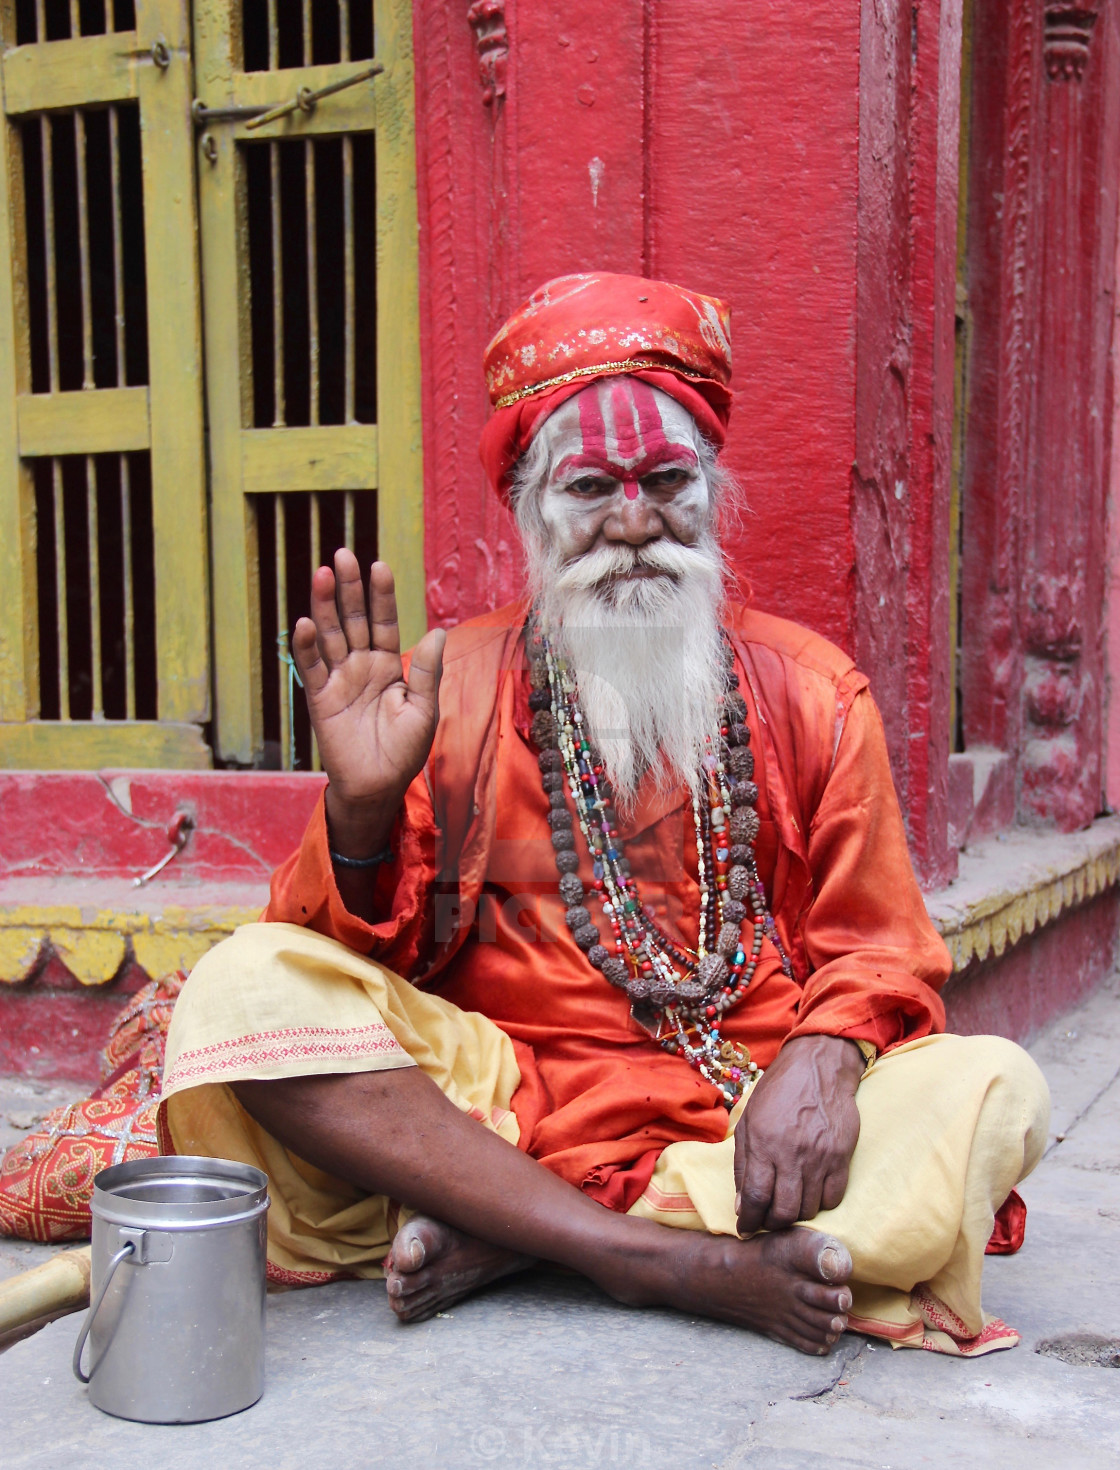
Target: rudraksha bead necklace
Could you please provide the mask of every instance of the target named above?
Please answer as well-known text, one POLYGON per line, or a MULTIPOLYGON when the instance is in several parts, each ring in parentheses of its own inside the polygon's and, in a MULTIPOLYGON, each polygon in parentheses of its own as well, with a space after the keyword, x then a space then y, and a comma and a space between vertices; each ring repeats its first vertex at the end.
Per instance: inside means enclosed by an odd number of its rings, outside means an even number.
POLYGON ((726 672, 718 726, 703 757, 699 793, 691 799, 697 849, 700 909, 697 949, 673 941, 643 905, 624 852, 603 763, 590 742, 573 677, 565 660, 555 655, 544 633, 532 619, 528 627, 533 741, 537 745, 567 925, 591 964, 630 998, 632 1013, 668 1053, 681 1055, 717 1089, 729 1110, 759 1070, 744 1046, 721 1036, 722 1016, 743 999, 756 970, 764 934, 773 940, 786 975, 793 974, 767 906, 753 852, 759 824, 750 731, 729 644, 724 645, 726 672), (592 861, 592 894, 584 893, 573 826, 577 824, 592 861), (605 944, 586 904, 594 896, 612 933, 605 944), (574 805, 575 822, 564 789, 574 805))

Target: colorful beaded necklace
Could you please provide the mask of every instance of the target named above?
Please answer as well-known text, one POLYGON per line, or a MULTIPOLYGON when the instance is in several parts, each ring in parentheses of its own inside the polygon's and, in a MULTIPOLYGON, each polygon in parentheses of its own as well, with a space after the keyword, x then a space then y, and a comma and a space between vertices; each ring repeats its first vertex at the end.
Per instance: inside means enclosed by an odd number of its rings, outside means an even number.
POLYGON ((721 1017, 742 1000, 755 973, 764 934, 774 943, 786 975, 793 975, 768 907, 753 855, 759 824, 751 738, 729 644, 724 639, 725 683, 718 724, 701 763, 700 793, 692 800, 701 906, 696 950, 673 941, 643 905, 622 846, 603 763, 586 733, 576 685, 566 661, 555 654, 535 619, 527 626, 533 737, 549 806, 549 819, 567 925, 591 964, 630 998, 632 1015, 668 1053, 680 1055, 716 1087, 729 1110, 760 1070, 744 1046, 721 1036, 721 1017), (589 898, 579 877, 574 824, 578 826, 592 859, 593 893, 612 932, 606 945, 587 905, 589 898))

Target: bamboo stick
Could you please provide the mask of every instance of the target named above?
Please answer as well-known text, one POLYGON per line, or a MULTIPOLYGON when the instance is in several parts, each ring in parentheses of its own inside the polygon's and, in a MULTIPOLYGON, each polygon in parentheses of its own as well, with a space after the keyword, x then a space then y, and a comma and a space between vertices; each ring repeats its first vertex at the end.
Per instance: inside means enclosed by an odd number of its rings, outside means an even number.
POLYGON ((63 1312, 80 1310, 88 1305, 90 1293, 91 1247, 85 1247, 61 1252, 39 1266, 0 1283, 0 1333, 10 1332, 42 1318, 63 1312))

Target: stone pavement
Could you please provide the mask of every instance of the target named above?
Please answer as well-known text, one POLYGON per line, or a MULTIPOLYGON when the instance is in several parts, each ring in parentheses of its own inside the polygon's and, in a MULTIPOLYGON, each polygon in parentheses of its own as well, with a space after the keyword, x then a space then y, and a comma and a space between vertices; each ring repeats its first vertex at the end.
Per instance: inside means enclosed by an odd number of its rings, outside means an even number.
MULTIPOLYGON (((1023 1332, 1021 1347, 971 1362, 891 1349, 848 1335, 829 1360, 812 1360, 738 1330, 665 1312, 624 1310, 576 1279, 540 1271, 503 1284, 423 1325, 399 1328, 385 1305, 380 1284, 351 1283, 269 1296, 267 1388, 259 1405, 221 1422, 161 1428, 116 1421, 91 1407, 68 1367, 79 1318, 60 1319, 0 1355, 0 1463, 9 1470, 127 1470, 156 1463, 166 1470, 201 1470, 219 1461, 242 1470, 351 1470, 365 1466, 524 1467, 731 1470, 735 1467, 880 1467, 899 1470, 956 1460, 1028 1470, 1104 1470, 1120 1463, 1120 1088, 1120 982, 1115 978, 1032 1046, 1055 1094, 1051 1144, 1042 1164, 1022 1190, 1030 1208, 1026 1245, 1018 1256, 987 1261, 986 1306, 1023 1332)), ((27 1268, 46 1251, 0 1241, 0 1275, 27 1268)), ((25 1112, 48 1100, 21 1083, 0 1092, 0 1112, 25 1112)))

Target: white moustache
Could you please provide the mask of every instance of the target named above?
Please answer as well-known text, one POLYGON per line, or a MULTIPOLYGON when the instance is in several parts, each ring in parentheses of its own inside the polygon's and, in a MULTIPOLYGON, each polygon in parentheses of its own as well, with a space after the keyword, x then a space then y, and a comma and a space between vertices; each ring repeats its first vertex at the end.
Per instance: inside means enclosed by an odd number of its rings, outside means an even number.
POLYGON ((555 594, 594 590, 643 570, 659 573, 679 583, 696 576, 710 575, 713 569, 713 557, 710 547, 693 547, 663 538, 636 547, 625 545, 609 545, 592 550, 570 562, 556 573, 552 586, 555 594))

